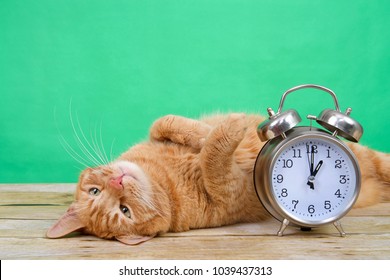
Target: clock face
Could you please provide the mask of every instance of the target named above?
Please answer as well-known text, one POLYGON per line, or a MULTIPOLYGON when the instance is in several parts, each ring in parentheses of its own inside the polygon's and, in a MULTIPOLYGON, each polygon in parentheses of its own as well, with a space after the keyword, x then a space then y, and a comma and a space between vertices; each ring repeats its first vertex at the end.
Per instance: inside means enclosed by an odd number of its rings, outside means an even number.
POLYGON ((331 222, 343 216, 352 206, 356 199, 360 186, 359 178, 360 178, 359 170, 351 153, 346 147, 330 137, 306 136, 293 140, 286 143, 276 155, 271 164, 271 173, 269 178, 272 188, 273 196, 277 204, 287 217, 301 225, 313 225, 331 222))

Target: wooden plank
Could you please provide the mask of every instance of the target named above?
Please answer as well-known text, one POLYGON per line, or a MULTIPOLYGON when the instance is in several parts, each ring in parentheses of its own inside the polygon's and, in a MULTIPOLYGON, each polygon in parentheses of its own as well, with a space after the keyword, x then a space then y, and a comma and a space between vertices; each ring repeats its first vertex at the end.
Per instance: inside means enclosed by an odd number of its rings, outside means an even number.
POLYGON ((0 243, 2 238, 36 238, 45 237, 46 232, 55 221, 49 220, 0 220, 0 243))
POLYGON ((102 240, 89 236, 69 238, 61 240, 62 241, 36 238, 31 239, 13 238, 6 238, 2 239, 0 258, 5 259, 388 259, 390 256, 389 235, 377 235, 371 236, 354 235, 344 238, 319 235, 295 236, 282 237, 270 236, 250 236, 246 237, 236 236, 221 237, 215 236, 185 237, 167 237, 157 238, 137 246, 128 246, 115 241, 102 240))
MULTIPOLYGON (((167 237, 190 237, 213 236, 275 236, 280 224, 274 220, 269 220, 261 223, 249 223, 239 224, 215 228, 191 230, 186 232, 176 233, 167 233, 162 236, 167 237)), ((29 237, 33 238, 44 237, 46 232, 51 225, 56 221, 47 219, 42 220, 38 219, 34 220, 16 219, 0 219, 0 237, 21 237, 25 238, 29 237)), ((365 234, 365 235, 382 234, 390 233, 390 217, 382 217, 378 218, 368 217, 349 217, 342 220, 344 229, 348 235, 365 234)), ((322 234, 325 236, 337 236, 338 232, 333 225, 327 225, 322 227, 314 229, 310 232, 302 232, 298 229, 293 227, 288 227, 285 232, 286 236, 295 235, 304 236, 314 234, 322 234)))
POLYGON ((41 192, 2 192, 0 198, 0 206, 21 205, 69 205, 74 199, 74 195, 70 193, 41 192))
POLYGON ((68 206, 64 205, 64 206, 40 205, 28 206, 0 206, 0 219, 9 219, 32 220, 36 220, 49 219, 56 220, 66 212, 68 206))
POLYGON ((67 193, 74 193, 76 188, 76 184, 74 183, 65 183, 59 184, 55 183, 57 184, 0 184, 0 193, 3 192, 46 192, 67 193))
MULTIPOLYGON (((181 233, 166 233, 165 236, 256 236, 260 235, 265 236, 275 236, 280 226, 279 222, 274 219, 258 223, 246 223, 208 229, 199 229, 181 233)), ((376 218, 370 217, 346 217, 340 221, 347 235, 360 234, 381 234, 390 233, 390 217, 380 217, 376 218)), ((338 232, 332 224, 312 229, 310 232, 303 232, 298 228, 292 227, 288 227, 284 233, 284 235, 301 235, 322 234, 332 236, 338 236, 338 232)))
POLYGON ((390 205, 389 201, 384 203, 380 203, 369 207, 359 208, 354 208, 346 215, 349 216, 390 216, 390 205))

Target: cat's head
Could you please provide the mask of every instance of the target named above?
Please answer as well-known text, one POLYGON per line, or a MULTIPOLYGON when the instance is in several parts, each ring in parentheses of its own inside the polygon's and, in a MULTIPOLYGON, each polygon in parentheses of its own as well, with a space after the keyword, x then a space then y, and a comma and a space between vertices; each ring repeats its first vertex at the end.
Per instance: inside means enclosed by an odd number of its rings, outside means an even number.
POLYGON ((154 185, 138 165, 127 161, 118 161, 107 165, 94 168, 88 168, 81 173, 77 187, 75 200, 64 215, 47 231, 47 238, 59 238, 76 231, 81 231, 107 239, 116 239, 126 244, 134 245, 149 240, 159 233, 169 230, 170 218, 169 201, 166 193, 158 185, 154 185))

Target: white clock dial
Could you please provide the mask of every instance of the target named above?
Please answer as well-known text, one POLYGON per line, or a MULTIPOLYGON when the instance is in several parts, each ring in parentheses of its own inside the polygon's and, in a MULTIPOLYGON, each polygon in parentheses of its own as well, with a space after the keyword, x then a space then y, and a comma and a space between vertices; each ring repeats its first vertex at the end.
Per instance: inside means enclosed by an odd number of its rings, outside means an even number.
POLYGON ((354 160, 347 149, 335 141, 331 141, 318 137, 303 137, 296 141, 292 141, 285 145, 276 156, 272 164, 270 177, 274 198, 279 206, 286 215, 301 224, 307 224, 314 225, 317 223, 323 223, 330 222, 344 215, 354 202, 356 195, 359 173, 354 160))

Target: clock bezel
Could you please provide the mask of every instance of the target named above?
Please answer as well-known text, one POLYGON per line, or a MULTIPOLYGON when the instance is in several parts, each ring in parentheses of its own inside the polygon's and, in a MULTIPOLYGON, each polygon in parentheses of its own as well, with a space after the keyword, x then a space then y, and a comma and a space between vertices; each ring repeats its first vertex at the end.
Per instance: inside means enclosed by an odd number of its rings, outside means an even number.
POLYGON ((306 127, 303 126, 294 128, 286 132, 286 138, 279 136, 267 142, 260 151, 256 160, 253 174, 254 178, 255 190, 259 199, 267 211, 275 218, 281 222, 285 219, 289 220, 291 225, 303 227, 316 227, 334 222, 345 216, 351 209, 357 200, 361 186, 361 175, 358 162, 354 154, 348 146, 338 138, 323 130, 313 127, 306 127), (354 192, 351 199, 343 210, 336 213, 330 217, 319 221, 312 221, 293 215, 283 207, 276 198, 273 190, 272 173, 275 162, 281 153, 287 148, 297 142, 307 138, 315 138, 330 142, 335 145, 341 148, 350 159, 356 172, 356 182, 354 192))

